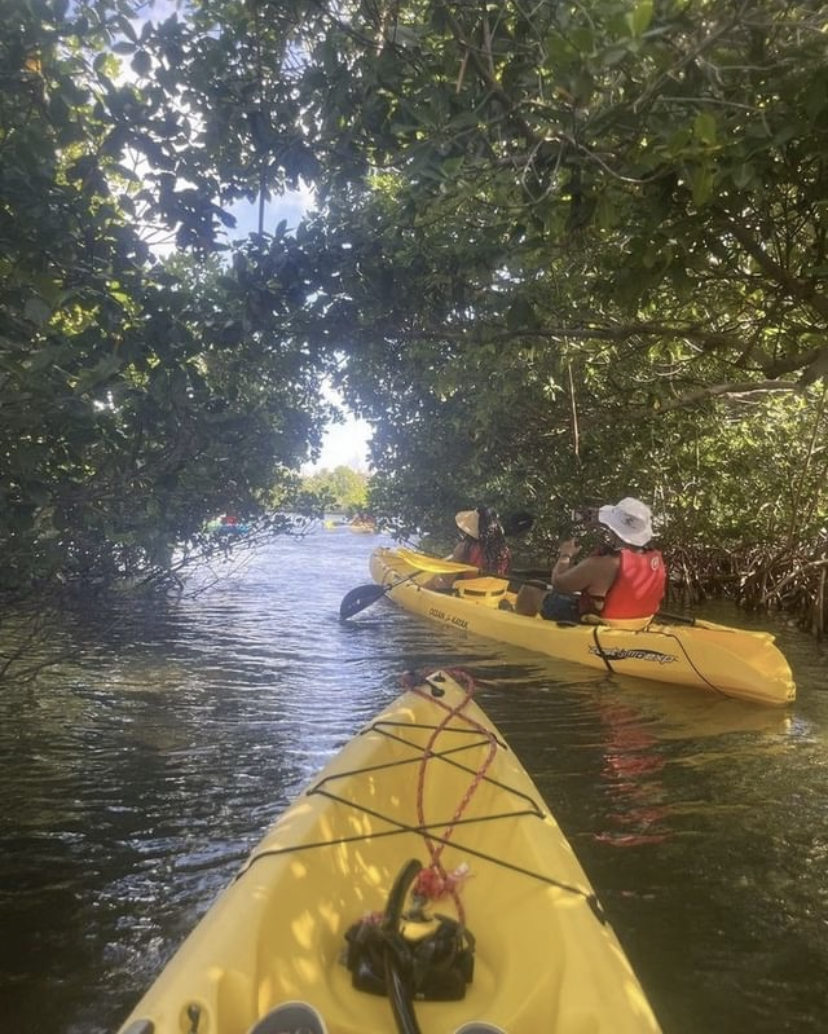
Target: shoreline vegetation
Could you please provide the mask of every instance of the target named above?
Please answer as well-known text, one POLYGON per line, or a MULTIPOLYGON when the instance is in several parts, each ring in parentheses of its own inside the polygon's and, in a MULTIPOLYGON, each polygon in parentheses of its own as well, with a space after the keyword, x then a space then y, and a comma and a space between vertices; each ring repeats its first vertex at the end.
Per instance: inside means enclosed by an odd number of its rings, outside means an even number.
POLYGON ((688 607, 720 594, 749 611, 782 611, 817 637, 825 634, 828 507, 828 99, 824 5, 811 0, 754 0, 735 13, 729 0, 705 0, 702 17, 689 17, 682 3, 500 5, 406 1, 391 5, 292 0, 268 7, 192 0, 172 8, 136 0, 45 0, 0 7, 0 607, 10 610, 138 583, 176 589, 175 551, 231 548, 196 542, 206 523, 227 512, 255 525, 274 512, 319 513, 335 501, 351 510, 389 515, 450 542, 453 514, 483 499, 501 511, 528 506, 536 520, 526 551, 545 558, 572 505, 633 493, 664 518, 662 545, 688 607), (339 473, 306 485, 300 474, 341 414, 334 398, 371 429, 369 480, 339 473), (313 202, 299 211, 287 203, 297 191, 313 202))
POLYGON ((815 547, 810 551, 788 547, 725 550, 681 547, 668 550, 668 560, 673 577, 671 588, 686 605, 695 606, 710 598, 721 597, 733 600, 738 607, 750 613, 774 612, 786 615, 793 619, 798 627, 821 639, 826 632, 826 575, 828 571, 828 558, 824 541, 821 547, 815 547))

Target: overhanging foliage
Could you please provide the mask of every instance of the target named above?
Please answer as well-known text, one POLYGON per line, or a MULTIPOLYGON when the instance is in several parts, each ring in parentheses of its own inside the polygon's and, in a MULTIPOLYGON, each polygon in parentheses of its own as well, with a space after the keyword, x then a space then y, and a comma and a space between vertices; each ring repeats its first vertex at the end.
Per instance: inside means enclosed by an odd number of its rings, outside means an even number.
POLYGON ((507 0, 481 5, 435 0, 189 4, 158 19, 127 2, 30 4, 1 26, 6 74, 0 118, 0 231, 11 257, 0 268, 0 312, 9 437, 0 472, 9 556, 48 570, 106 540, 108 565, 163 552, 210 508, 257 504, 276 471, 296 465, 320 434, 316 379, 329 370, 355 410, 375 423, 373 491, 381 508, 419 522, 486 496, 506 506, 534 502, 540 537, 553 534, 570 502, 637 491, 662 510, 675 545, 694 540, 758 541, 818 553, 825 518, 823 382, 827 370, 826 160, 828 113, 824 12, 816 0, 604 0, 524 6, 507 0), (301 179, 315 186, 319 210, 293 235, 266 223, 267 201, 301 179), (200 270, 206 254, 224 247, 237 200, 259 203, 259 233, 231 245, 231 262, 200 270), (192 257, 159 267, 145 241, 151 226, 192 257), (126 527, 117 504, 127 483, 139 501, 126 527))

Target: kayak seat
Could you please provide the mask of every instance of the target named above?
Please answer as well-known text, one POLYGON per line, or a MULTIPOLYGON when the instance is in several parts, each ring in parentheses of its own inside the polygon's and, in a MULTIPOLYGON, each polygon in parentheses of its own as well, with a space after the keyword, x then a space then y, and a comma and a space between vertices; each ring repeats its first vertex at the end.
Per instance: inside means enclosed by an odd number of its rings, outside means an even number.
POLYGON ((247 1034, 327 1034, 327 1030, 319 1013, 311 1006, 306 1003, 294 1001, 281 1004, 261 1018, 250 1030, 247 1034))
POLYGON ((459 597, 473 600, 482 604, 497 607, 499 603, 504 597, 508 588, 508 581, 504 579, 489 577, 482 578, 458 579, 454 584, 454 589, 459 597))

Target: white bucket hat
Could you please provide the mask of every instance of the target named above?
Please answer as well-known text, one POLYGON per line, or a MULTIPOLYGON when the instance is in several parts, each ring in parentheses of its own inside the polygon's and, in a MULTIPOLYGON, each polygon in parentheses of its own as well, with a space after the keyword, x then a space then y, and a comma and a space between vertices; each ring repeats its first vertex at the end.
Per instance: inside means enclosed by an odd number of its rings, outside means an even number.
POLYGON ((459 511, 455 516, 455 520, 458 528, 465 534, 475 539, 479 539, 479 515, 477 510, 459 511))
POLYGON ((634 498, 626 497, 615 506, 607 505, 599 508, 597 517, 599 522, 609 528, 623 541, 634 546, 644 547, 653 537, 652 516, 649 506, 634 498))

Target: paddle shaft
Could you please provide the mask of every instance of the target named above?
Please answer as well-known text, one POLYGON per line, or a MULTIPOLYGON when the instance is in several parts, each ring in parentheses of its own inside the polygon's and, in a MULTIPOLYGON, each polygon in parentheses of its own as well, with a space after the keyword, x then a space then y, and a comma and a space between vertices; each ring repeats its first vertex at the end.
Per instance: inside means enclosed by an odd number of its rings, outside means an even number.
POLYGON ((422 1034, 414 1011, 412 989, 402 973, 394 942, 401 937, 400 928, 406 897, 422 866, 418 860, 412 859, 405 865, 393 884, 386 906, 382 929, 387 939, 383 956, 383 961, 386 989, 398 1034, 422 1034))

